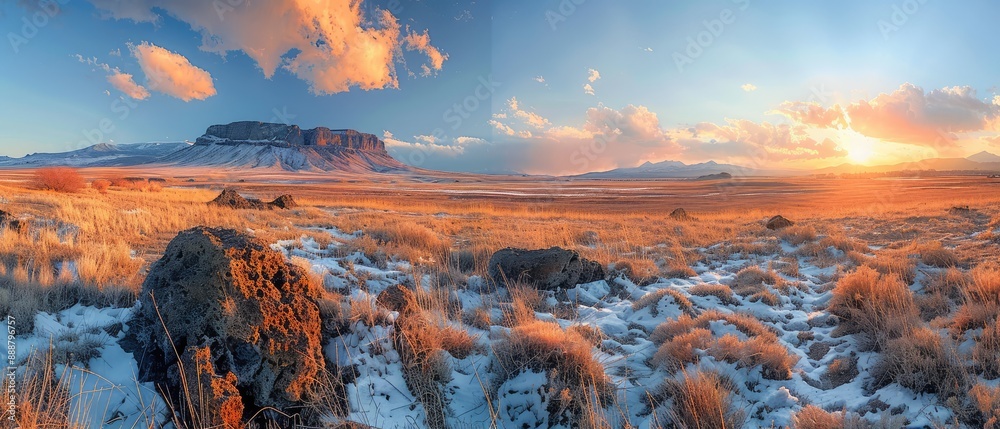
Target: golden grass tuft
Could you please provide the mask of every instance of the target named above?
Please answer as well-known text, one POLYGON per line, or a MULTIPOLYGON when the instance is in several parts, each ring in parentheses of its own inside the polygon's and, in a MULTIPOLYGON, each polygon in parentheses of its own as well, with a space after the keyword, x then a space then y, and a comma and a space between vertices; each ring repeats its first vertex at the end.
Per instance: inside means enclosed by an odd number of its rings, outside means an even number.
POLYGON ((734 297, 732 289, 728 286, 721 284, 700 283, 688 289, 689 293, 692 295, 705 297, 706 296, 713 296, 719 299, 722 304, 735 306, 740 305, 740 301, 734 297))
POLYGON ((813 405, 807 405, 793 415, 792 429, 840 429, 844 428, 844 412, 838 412, 832 413, 813 405))
POLYGON ((645 308, 650 308, 650 311, 653 316, 658 316, 658 304, 665 296, 670 296, 676 305, 683 311, 690 314, 694 311, 693 305, 689 298, 680 291, 670 287, 666 287, 647 294, 636 300, 632 304, 633 311, 639 311, 645 308))
POLYGON ((733 403, 733 387, 731 382, 724 380, 717 374, 713 372, 700 371, 692 374, 684 371, 680 379, 669 379, 660 389, 659 395, 671 401, 672 406, 667 413, 667 420, 676 427, 683 428, 704 428, 735 429, 743 427, 746 417, 745 413, 733 403))
POLYGON ((840 279, 835 288, 827 310, 841 320, 836 335, 861 334, 867 347, 878 349, 889 340, 900 337, 908 328, 918 322, 919 315, 910 290, 896 275, 882 274, 866 266, 862 266, 840 279))

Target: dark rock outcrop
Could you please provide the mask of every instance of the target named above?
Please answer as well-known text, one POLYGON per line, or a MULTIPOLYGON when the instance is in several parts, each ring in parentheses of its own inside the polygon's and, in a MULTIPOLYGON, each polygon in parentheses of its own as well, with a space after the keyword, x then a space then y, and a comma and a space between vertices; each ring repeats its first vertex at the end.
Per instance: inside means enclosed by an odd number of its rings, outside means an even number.
POLYGON ((140 380, 156 382, 163 390, 175 395, 176 404, 185 404, 185 394, 208 394, 208 402, 202 402, 213 415, 214 423, 230 425, 238 413, 244 418, 265 407, 288 410, 314 398, 312 383, 323 374, 326 365, 322 354, 320 313, 317 304, 323 292, 304 269, 288 263, 280 252, 273 250, 264 242, 233 230, 198 227, 180 233, 168 245, 163 257, 153 265, 143 285, 139 309, 132 320, 124 343, 139 363, 140 380), (181 367, 187 376, 188 390, 181 383, 181 367))
POLYGON ((604 279, 605 271, 599 263, 582 258, 576 251, 568 250, 557 247, 553 247, 549 249, 535 250, 508 248, 500 250, 493 254, 489 261, 488 270, 490 277, 498 283, 524 281, 540 289, 547 290, 573 288, 578 284, 587 283, 604 279))
POLYGON ((766 224, 766 227, 771 230, 777 230, 785 228, 794 225, 794 222, 787 219, 780 215, 776 215, 768 220, 766 224))
POLYGON ((235 189, 229 188, 225 188, 221 194, 207 204, 215 205, 237 209, 252 209, 257 210, 280 209, 289 209, 299 207, 292 196, 287 194, 279 196, 275 200, 265 203, 258 199, 246 198, 239 194, 235 189))
POLYGON ((683 208, 678 208, 669 213, 669 217, 675 220, 682 221, 686 221, 692 219, 683 208))
POLYGON ((267 204, 274 208, 286 209, 290 209, 298 207, 298 205, 292 196, 287 194, 285 194, 278 197, 274 200, 267 204))
POLYGON ((385 149, 384 143, 377 136, 348 129, 333 130, 323 127, 303 130, 298 125, 292 125, 251 121, 243 121, 227 124, 209 126, 205 134, 196 140, 196 145, 206 145, 219 144, 226 145, 245 144, 291 146, 327 146, 373 152, 384 153, 385 149))

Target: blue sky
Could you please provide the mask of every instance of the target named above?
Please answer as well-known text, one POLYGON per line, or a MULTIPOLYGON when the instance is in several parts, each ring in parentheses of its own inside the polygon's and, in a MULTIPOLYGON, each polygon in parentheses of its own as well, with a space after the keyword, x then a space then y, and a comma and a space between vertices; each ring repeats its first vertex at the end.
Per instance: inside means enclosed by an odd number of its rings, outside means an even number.
POLYGON ((267 3, 219 0, 223 13, 194 0, 88 0, 0 2, 8 43, 0 51, 1 155, 78 149, 99 141, 120 143, 193 140, 209 125, 239 120, 286 121, 303 126, 349 127, 383 136, 395 157, 421 167, 460 171, 513 171, 566 174, 672 159, 695 163, 712 159, 757 166, 816 167, 850 162, 872 164, 907 161, 932 156, 965 156, 981 150, 998 150, 997 56, 988 33, 1000 7, 986 1, 963 2, 961 6, 934 0, 815 2, 605 0, 419 1, 402 0, 317 2, 313 8, 278 1, 267 3), (366 39, 350 36, 356 30, 378 35, 366 39), (343 16, 357 17, 357 23, 340 23, 343 16), (113 86, 111 74, 126 82, 113 86), (330 51, 340 43, 345 52, 330 51))

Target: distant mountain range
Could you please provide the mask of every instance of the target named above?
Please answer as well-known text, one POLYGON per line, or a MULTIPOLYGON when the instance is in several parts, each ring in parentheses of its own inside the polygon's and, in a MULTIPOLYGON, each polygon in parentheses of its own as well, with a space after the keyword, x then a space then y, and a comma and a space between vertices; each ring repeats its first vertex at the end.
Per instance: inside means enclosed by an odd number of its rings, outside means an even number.
POLYGON ((729 164, 720 164, 713 161, 689 165, 679 161, 664 161, 656 163, 647 162, 637 167, 623 168, 600 172, 595 172, 574 176, 578 178, 601 179, 644 179, 667 178, 686 178, 711 177, 723 173, 727 173, 735 177, 758 176, 785 176, 810 174, 806 171, 758 169, 729 164))
POLYGON ((211 126, 196 142, 123 144, 119 145, 103 143, 77 150, 61 153, 34 153, 21 158, 0 157, 0 167, 21 167, 25 168, 46 166, 109 167, 156 165, 187 167, 216 167, 236 169, 265 168, 289 171, 338 171, 358 173, 370 172, 408 171, 412 169, 391 157, 385 149, 384 143, 376 136, 347 129, 335 130, 321 127, 302 131, 298 126, 247 121, 211 126))
POLYGON ((61 165, 80 167, 106 167, 139 165, 155 162, 165 156, 191 146, 185 142, 164 143, 113 144, 105 143, 98 144, 81 149, 60 153, 36 153, 27 155, 21 158, 0 157, 0 167, 31 167, 61 165))
MULTIPOLYGON (((405 172, 424 171, 403 164, 387 153, 384 142, 374 135, 347 129, 333 130, 322 127, 304 130, 294 125, 245 121, 212 126, 194 142, 168 142, 125 144, 102 143, 85 148, 61 153, 35 153, 20 158, 0 157, 0 167, 25 168, 61 165, 79 167, 121 167, 147 165, 190 167, 214 167, 230 169, 272 169, 286 171, 335 171, 356 173, 377 172, 405 172)), ((732 177, 767 176, 800 176, 812 174, 847 174, 934 170, 994 174, 1000 173, 1000 156, 984 151, 965 158, 936 158, 890 165, 868 166, 846 164, 814 170, 761 169, 711 161, 689 165, 679 161, 646 162, 642 165, 570 176, 574 178, 623 180, 667 178, 675 179, 723 180, 732 177)), ((521 174, 507 171, 496 171, 491 174, 521 174)))

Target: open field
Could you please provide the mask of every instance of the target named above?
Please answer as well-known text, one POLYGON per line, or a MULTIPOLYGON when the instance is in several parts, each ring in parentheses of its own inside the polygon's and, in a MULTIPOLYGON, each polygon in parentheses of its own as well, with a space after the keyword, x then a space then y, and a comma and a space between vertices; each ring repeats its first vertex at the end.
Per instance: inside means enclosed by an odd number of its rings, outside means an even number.
MULTIPOLYGON (((460 175, 367 177, 264 173, 243 176, 196 169, 81 169, 85 179, 160 178, 164 181, 112 185, 104 194, 93 188, 66 194, 35 189, 32 170, 0 170, 0 209, 33 222, 27 229, 0 232, 0 304, 19 321, 20 354, 51 342, 57 347, 55 373, 78 371, 60 418, 88 427, 108 419, 106 401, 125 400, 143 405, 121 408, 121 424, 155 426, 173 419, 145 382, 104 395, 82 394, 109 363, 136 365, 110 332, 88 346, 79 339, 132 317, 144 278, 178 232, 197 226, 234 228, 275 245, 292 262, 311 270, 338 308, 343 328, 324 349, 332 366, 353 368, 354 376, 341 380, 342 405, 321 410, 332 420, 346 419, 381 427, 511 427, 677 427, 789 426, 811 428, 867 424, 875 427, 996 425, 1000 414, 1000 336, 994 330, 1000 314, 1000 180, 968 176, 898 179, 755 178, 723 181, 599 181, 460 175), (501 248, 545 249, 554 245, 573 250, 607 270, 605 280, 554 290, 540 290, 515 279, 491 280, 486 262, 501 248), (291 193, 301 207, 289 210, 240 210, 206 205, 228 185, 262 201, 291 193), (417 310, 391 309, 375 300, 379 293, 399 284, 414 291, 417 310), (775 232, 766 228, 765 220, 778 213, 797 224, 775 232), (692 219, 673 219, 668 214, 682 206, 692 219)), ((129 385, 128 376, 111 381, 129 385)))

